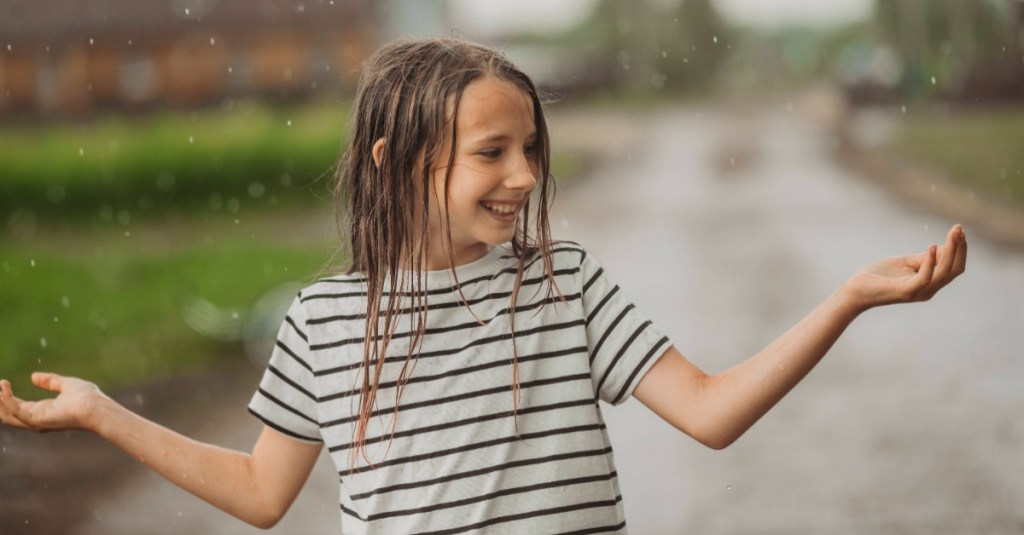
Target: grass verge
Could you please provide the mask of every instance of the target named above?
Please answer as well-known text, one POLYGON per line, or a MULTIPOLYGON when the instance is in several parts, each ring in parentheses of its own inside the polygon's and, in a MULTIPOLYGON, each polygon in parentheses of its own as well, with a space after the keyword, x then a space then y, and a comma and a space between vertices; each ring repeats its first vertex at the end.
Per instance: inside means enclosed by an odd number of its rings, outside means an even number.
POLYGON ((1024 108, 1017 106, 1008 108, 972 109, 941 113, 907 115, 897 128, 891 148, 915 161, 936 169, 981 195, 1024 209, 1024 108))

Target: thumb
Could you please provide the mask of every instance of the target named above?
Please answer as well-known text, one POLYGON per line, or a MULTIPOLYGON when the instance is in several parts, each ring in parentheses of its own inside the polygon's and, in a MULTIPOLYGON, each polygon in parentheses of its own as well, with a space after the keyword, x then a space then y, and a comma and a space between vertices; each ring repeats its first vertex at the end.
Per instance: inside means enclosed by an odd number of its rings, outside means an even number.
POLYGON ((31 376, 31 382, 37 387, 52 392, 60 392, 63 385, 63 377, 54 373, 44 372, 34 372, 31 376))

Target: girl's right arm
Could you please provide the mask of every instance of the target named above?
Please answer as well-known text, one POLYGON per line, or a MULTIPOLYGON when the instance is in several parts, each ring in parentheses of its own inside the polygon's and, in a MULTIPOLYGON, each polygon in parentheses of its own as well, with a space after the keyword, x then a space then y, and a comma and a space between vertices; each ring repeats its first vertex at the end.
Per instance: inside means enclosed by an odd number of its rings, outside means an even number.
POLYGON ((277 523, 291 505, 307 478, 320 452, 321 445, 301 443, 269 427, 264 428, 250 454, 198 442, 132 413, 105 395, 93 384, 76 378, 47 373, 34 373, 31 380, 36 386, 60 394, 56 398, 33 402, 27 402, 14 397, 9 382, 0 379, 0 424, 37 431, 81 429, 93 432, 114 444, 165 478, 211 504, 255 526, 266 529, 277 523))

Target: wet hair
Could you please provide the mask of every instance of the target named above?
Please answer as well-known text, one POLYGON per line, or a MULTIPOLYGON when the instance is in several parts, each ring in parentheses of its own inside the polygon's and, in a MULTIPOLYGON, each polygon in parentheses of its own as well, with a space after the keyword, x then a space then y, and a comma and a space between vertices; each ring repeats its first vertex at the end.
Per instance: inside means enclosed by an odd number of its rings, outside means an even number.
MULTIPOLYGON (((455 155, 458 108, 465 89, 474 81, 490 76, 519 88, 532 100, 539 165, 538 183, 518 220, 511 247, 518 260, 509 313, 513 353, 511 390, 514 418, 519 402, 518 357, 515 348, 515 307, 527 259, 541 257, 546 275, 548 294, 559 293, 553 277, 548 209, 554 197, 554 183, 550 176, 550 144, 542 103, 533 81, 498 51, 458 38, 401 40, 385 45, 365 61, 351 116, 348 147, 335 177, 339 227, 348 237, 352 264, 347 272, 365 275, 367 292, 365 334, 360 375, 358 419, 353 431, 351 469, 360 455, 372 465, 364 450, 369 419, 377 407, 377 396, 387 351, 400 319, 408 313, 410 335, 407 355, 396 381, 394 411, 390 426, 393 441, 401 395, 415 362, 426 326, 427 296, 424 280, 428 256, 428 199, 431 171, 445 161, 442 247, 447 248, 451 272, 457 287, 447 202, 449 179, 455 155), (372 157, 375 142, 385 140, 378 162, 372 157), (450 136, 450 152, 441 154, 446 131, 450 136)), ((469 308, 459 288, 463 304, 469 308)))

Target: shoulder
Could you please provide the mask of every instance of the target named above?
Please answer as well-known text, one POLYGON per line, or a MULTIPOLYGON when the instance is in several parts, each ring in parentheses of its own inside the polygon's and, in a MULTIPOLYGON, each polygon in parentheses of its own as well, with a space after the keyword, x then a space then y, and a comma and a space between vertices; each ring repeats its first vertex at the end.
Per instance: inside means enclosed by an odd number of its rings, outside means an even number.
POLYGON ((302 288, 295 297, 289 314, 297 320, 301 319, 304 323, 315 322, 320 318, 343 315, 365 314, 366 298, 366 278, 360 274, 341 274, 320 279, 302 288))

